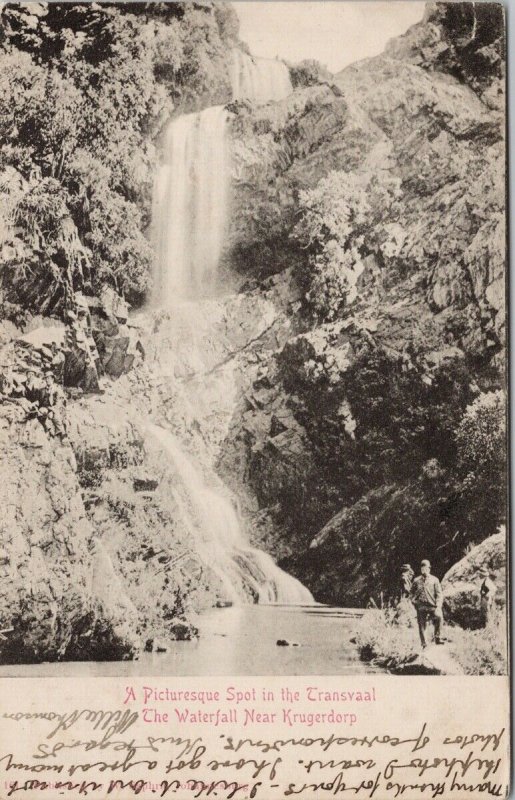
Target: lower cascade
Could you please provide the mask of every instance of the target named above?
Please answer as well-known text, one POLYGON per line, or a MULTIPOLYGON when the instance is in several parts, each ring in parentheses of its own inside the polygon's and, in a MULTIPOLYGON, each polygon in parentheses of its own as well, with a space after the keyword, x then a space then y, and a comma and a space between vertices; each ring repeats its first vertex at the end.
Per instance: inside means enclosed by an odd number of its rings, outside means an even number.
POLYGON ((246 538, 241 520, 224 487, 213 472, 211 486, 173 435, 168 431, 154 424, 148 424, 147 431, 150 437, 165 455, 178 479, 173 491, 179 514, 179 522, 189 534, 192 546, 200 558, 219 578, 225 600, 234 603, 248 602, 288 604, 293 605, 312 604, 314 600, 309 590, 296 579, 280 569, 269 555, 251 546, 246 538))

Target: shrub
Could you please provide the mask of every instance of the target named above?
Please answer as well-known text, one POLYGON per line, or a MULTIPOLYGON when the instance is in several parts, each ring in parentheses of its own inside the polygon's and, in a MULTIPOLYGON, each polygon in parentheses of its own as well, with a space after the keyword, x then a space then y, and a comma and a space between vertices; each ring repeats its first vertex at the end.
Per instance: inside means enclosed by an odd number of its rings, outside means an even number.
POLYGON ((367 609, 360 621, 355 631, 355 640, 362 660, 372 660, 376 663, 383 666, 393 666, 398 665, 414 657, 417 653, 418 641, 415 626, 415 613, 409 601, 401 601, 398 607, 389 606, 378 609, 367 609))
POLYGON ((364 256, 378 249, 384 236, 384 223, 399 192, 399 181, 382 179, 381 184, 374 178, 342 171, 334 171, 318 182, 315 188, 301 191, 299 195, 299 220, 291 235, 292 239, 309 253, 308 273, 299 277, 304 288, 307 308, 314 317, 321 321, 332 320, 357 297, 357 281, 363 270, 361 261, 364 256))
POLYGON ((507 650, 508 632, 505 615, 501 610, 493 614, 486 627, 478 630, 471 631, 462 629, 456 626, 450 630, 450 650, 451 654, 463 669, 465 674, 474 675, 482 674, 501 675, 507 674, 507 650))
POLYGON ((458 485, 465 518, 470 527, 471 538, 486 538, 506 517, 506 464, 507 452, 506 429, 506 404, 504 391, 482 393, 466 410, 456 430, 457 462, 459 480, 458 485))
POLYGON ((310 86, 331 81, 333 77, 330 71, 318 61, 313 59, 307 59, 297 64, 290 66, 290 76, 292 84, 294 88, 310 86))

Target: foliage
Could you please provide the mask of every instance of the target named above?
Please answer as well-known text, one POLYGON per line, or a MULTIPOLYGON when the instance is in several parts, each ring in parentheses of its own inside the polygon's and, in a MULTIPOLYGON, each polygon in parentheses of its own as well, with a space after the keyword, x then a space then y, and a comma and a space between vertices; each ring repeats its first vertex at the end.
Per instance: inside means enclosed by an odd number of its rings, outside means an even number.
POLYGON ((507 673, 507 651, 508 633, 505 612, 499 611, 491 616, 486 627, 475 631, 464 630, 457 626, 450 629, 450 651, 452 655, 459 663, 465 674, 472 675, 482 674, 503 675, 507 673))
POLYGON ((301 191, 299 197, 299 220, 292 233, 292 238, 310 253, 308 274, 301 277, 308 309, 318 321, 327 321, 335 318, 356 299, 358 292, 356 284, 363 270, 362 258, 377 248, 389 210, 398 195, 400 182, 393 179, 384 179, 380 182, 358 173, 349 173, 342 171, 333 171, 320 181, 315 188, 301 191))
MULTIPOLYGON (((418 635, 416 630, 414 609, 408 601, 402 601, 397 607, 388 606, 383 608, 367 610, 355 628, 355 641, 361 656, 365 660, 371 660, 378 665, 395 669, 413 659, 418 651, 418 635)), ((465 630, 456 625, 445 630, 449 639, 449 653, 467 675, 504 675, 507 670, 507 655, 506 650, 507 634, 505 614, 501 613, 493 615, 486 627, 475 631, 465 630)))
POLYGON ((451 73, 461 80, 470 84, 479 93, 496 78, 501 77, 503 69, 503 59, 505 44, 505 22, 502 5, 482 6, 474 4, 432 9, 431 22, 441 21, 443 35, 447 46, 439 50, 436 61, 437 68, 451 73))
MULTIPOLYGON (((360 603, 382 590, 386 596, 394 594, 401 563, 416 563, 429 556, 440 577, 461 557, 468 543, 481 541, 495 531, 502 516, 505 480, 502 471, 505 447, 499 427, 491 419, 478 427, 476 416, 486 416, 484 399, 473 402, 479 390, 471 381, 472 365, 462 358, 449 359, 428 372, 423 360, 413 351, 404 359, 350 336, 353 355, 342 371, 328 365, 329 357, 305 350, 296 354, 291 345, 278 360, 283 384, 290 397, 290 407, 307 435, 312 467, 301 472, 291 469, 288 480, 266 498, 269 505, 277 501, 289 510, 291 528, 306 548, 326 522, 332 529, 315 553, 293 558, 289 566, 310 585, 317 585, 317 600, 334 603, 360 603), (482 464, 469 475, 462 453, 472 450, 473 464, 482 464), (386 552, 381 544, 387 535, 390 543, 386 552), (358 569, 359 579, 348 571, 358 569)), ((491 398, 486 406, 489 413, 503 411, 491 398)))
POLYGON ((151 257, 147 234, 151 210, 152 178, 155 156, 150 140, 177 103, 195 103, 200 97, 227 91, 227 42, 236 36, 234 12, 225 4, 117 4, 63 3, 20 5, 7 3, 1 9, 2 39, 0 43, 0 174, 14 168, 26 186, 18 197, 0 185, 0 191, 9 208, 5 225, 16 231, 17 244, 0 279, 7 301, 32 310, 61 314, 77 288, 96 293, 104 284, 112 285, 134 303, 140 303, 149 287, 151 257))
POLYGON ((482 393, 466 410, 456 432, 457 460, 461 500, 466 520, 477 530, 484 529, 488 530, 505 519, 506 511, 506 481, 507 459, 506 416, 506 403, 504 391, 482 393))
POLYGON ((417 654, 418 640, 414 622, 414 612, 411 604, 406 601, 398 608, 391 606, 387 606, 383 608, 367 609, 355 629, 355 641, 362 660, 370 660, 383 667, 396 667, 411 659, 417 654))
POLYGON ((312 59, 307 59, 290 66, 290 76, 292 84, 294 88, 314 85, 331 81, 333 76, 326 67, 316 60, 312 59))
POLYGON ((429 380, 424 364, 417 360, 415 352, 400 358, 365 340, 351 337, 351 364, 343 363, 341 370, 326 356, 319 358, 308 351, 297 354, 289 346, 279 358, 280 374, 286 390, 293 395, 291 402, 296 418, 306 429, 317 464, 327 482, 338 485, 341 503, 352 503, 364 492, 381 484, 416 477, 425 461, 436 459, 445 469, 455 464, 454 432, 463 412, 474 396, 470 383, 470 367, 461 359, 452 359, 432 371, 429 380), (314 369, 307 380, 305 370, 311 363, 314 369), (349 433, 349 414, 353 421, 353 432, 349 433))

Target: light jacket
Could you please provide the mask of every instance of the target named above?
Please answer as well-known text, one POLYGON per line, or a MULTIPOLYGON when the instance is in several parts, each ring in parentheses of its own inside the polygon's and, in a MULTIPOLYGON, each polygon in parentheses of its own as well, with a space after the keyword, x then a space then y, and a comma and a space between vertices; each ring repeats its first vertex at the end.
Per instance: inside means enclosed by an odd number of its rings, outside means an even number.
POLYGON ((412 601, 416 607, 420 606, 441 607, 443 598, 442 588, 439 580, 433 575, 424 576, 420 574, 413 582, 410 595, 412 601))

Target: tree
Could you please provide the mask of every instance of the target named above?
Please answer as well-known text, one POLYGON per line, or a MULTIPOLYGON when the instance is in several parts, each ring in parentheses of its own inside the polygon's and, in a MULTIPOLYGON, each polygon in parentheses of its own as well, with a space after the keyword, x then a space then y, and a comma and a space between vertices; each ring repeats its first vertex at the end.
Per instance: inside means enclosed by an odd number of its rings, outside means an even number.
POLYGON ((382 178, 381 183, 365 174, 334 171, 318 182, 315 188, 301 191, 299 195, 299 220, 292 233, 292 237, 309 253, 308 273, 301 277, 307 308, 318 321, 329 321, 340 315, 343 309, 357 298, 357 281, 363 270, 362 258, 377 250, 388 213, 399 192, 399 181, 382 178))
POLYGON ((229 99, 227 62, 229 45, 237 39, 236 14, 227 3, 128 3, 60 3, 4 4, 0 10, 2 37, 0 44, 0 177, 6 169, 14 169, 24 187, 17 193, 15 182, 0 188, 9 236, 16 238, 16 248, 11 245, 0 280, 8 302, 33 311, 62 315, 75 290, 99 292, 105 284, 115 287, 134 304, 142 303, 150 283, 151 248, 147 238, 152 206, 152 181, 157 156, 152 141, 176 103, 197 105, 204 94, 229 99))
POLYGON ((458 484, 464 516, 471 528, 468 532, 469 540, 478 541, 495 532, 499 524, 505 520, 507 499, 506 494, 507 449, 506 428, 506 403, 504 391, 482 393, 466 410, 456 432, 458 476, 458 484))

